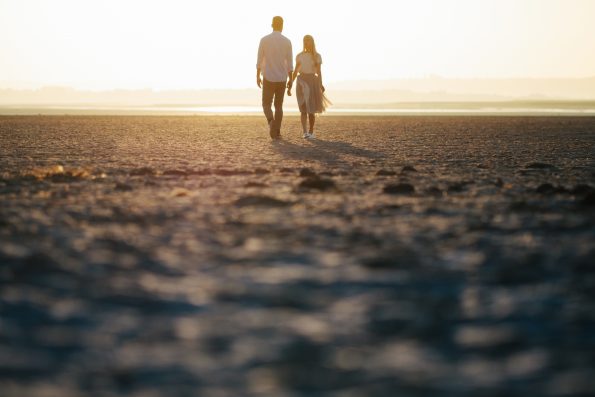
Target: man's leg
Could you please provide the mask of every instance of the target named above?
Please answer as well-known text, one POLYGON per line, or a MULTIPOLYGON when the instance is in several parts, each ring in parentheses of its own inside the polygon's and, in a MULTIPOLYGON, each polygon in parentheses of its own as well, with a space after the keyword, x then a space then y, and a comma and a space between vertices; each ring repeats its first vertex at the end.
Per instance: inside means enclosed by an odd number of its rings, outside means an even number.
POLYGON ((281 126, 283 115, 283 102, 285 93, 286 83, 284 82, 275 83, 274 96, 274 100, 275 114, 274 119, 276 135, 280 135, 281 126))
POLYGON ((272 106, 274 94, 275 93, 274 88, 274 84, 265 79, 263 80, 262 99, 262 103, 263 111, 267 120, 269 127, 274 119, 272 110, 272 106))

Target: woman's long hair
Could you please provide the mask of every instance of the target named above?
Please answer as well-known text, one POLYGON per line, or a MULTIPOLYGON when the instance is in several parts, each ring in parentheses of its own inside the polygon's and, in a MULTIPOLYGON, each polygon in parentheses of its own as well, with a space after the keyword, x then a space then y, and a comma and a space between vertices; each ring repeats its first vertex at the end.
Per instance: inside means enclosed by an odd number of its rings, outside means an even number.
POLYGON ((311 35, 305 35, 303 39, 303 52, 306 53, 310 53, 311 56, 315 65, 317 66, 318 64, 318 54, 316 50, 316 47, 314 39, 311 35))

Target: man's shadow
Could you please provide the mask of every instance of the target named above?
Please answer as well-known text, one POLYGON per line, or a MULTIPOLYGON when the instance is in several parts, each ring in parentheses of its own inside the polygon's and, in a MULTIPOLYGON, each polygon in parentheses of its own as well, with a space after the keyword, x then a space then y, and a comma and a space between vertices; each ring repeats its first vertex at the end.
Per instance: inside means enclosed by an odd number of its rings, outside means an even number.
POLYGON ((372 159, 379 159, 384 157, 383 153, 353 146, 351 143, 339 141, 328 141, 316 139, 306 141, 301 145, 283 139, 281 140, 273 141, 272 146, 274 151, 286 158, 295 160, 306 161, 316 161, 330 165, 349 165, 351 164, 342 157, 348 156, 372 159))

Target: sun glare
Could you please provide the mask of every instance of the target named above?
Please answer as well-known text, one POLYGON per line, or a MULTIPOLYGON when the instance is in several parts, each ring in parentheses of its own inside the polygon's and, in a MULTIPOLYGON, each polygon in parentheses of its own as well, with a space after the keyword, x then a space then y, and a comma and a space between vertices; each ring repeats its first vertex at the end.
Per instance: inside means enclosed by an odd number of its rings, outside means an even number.
POLYGON ((301 51, 301 39, 305 33, 313 35, 324 60, 326 75, 332 81, 404 78, 437 75, 452 77, 550 77, 555 76, 580 77, 592 74, 595 66, 595 28, 590 19, 595 13, 595 3, 587 0, 502 1, 440 0, 409 1, 385 0, 326 2, 306 0, 299 3, 272 1, 221 1, 208 3, 195 1, 67 1, 4 0, 0 2, 0 84, 6 87, 62 85, 91 89, 130 88, 174 89, 213 88, 252 88, 256 50, 259 38, 270 31, 270 20, 273 15, 282 15, 286 21, 284 33, 292 40, 295 54, 301 51))

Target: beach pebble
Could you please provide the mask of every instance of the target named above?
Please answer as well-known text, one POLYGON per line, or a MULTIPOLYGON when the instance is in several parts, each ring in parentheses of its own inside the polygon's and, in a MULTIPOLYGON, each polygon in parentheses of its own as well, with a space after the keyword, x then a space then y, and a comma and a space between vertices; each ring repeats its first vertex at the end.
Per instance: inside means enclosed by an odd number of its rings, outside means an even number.
POLYGON ((552 184, 548 183, 542 183, 536 190, 536 192, 540 194, 554 194, 557 190, 552 184))
POLYGON ((150 176, 155 175, 155 171, 152 168, 148 167, 140 167, 142 168, 133 169, 130 173, 131 176, 150 176))
POLYGON ((331 179, 316 177, 308 177, 299 183, 298 187, 302 189, 326 191, 336 189, 336 183, 331 179))
POLYGON ((542 194, 546 195, 557 194, 565 194, 570 192, 567 189, 562 186, 555 186, 549 183, 544 183, 539 186, 536 190, 536 192, 542 194))
POLYGON ((440 188, 433 186, 426 189, 425 192, 428 195, 436 197, 440 197, 443 196, 444 193, 440 188))
POLYGON ((177 169, 171 169, 163 172, 163 175, 168 176, 184 176, 188 175, 186 171, 181 170, 177 169))
POLYGON ((255 195, 253 196, 245 196, 240 198, 233 203, 239 207, 247 207, 251 206, 260 207, 283 207, 291 205, 292 203, 274 198, 272 197, 255 195))
POLYGON ((263 188, 268 186, 264 183, 258 182, 249 182, 245 184, 244 187, 249 188, 263 188))
POLYGON ((595 206, 595 192, 591 192, 585 196, 581 203, 582 203, 582 205, 591 207, 595 206))
POLYGON ((528 163, 525 167, 525 169, 545 170, 555 170, 558 168, 557 167, 551 164, 539 162, 530 162, 532 163, 528 163))
POLYGON ((121 192, 132 191, 133 189, 133 187, 129 184, 124 183, 120 182, 117 182, 114 188, 117 191, 123 191, 121 192))
POLYGON ((576 195, 587 195, 591 193, 595 192, 595 188, 589 185, 585 184, 579 184, 574 187, 570 192, 571 194, 576 195))
POLYGON ((378 171, 377 171, 376 175, 379 176, 395 176, 397 173, 395 171, 382 169, 378 171))
POLYGON ((302 177, 316 177, 317 175, 314 171, 309 168, 302 168, 299 173, 299 176, 302 177))
POLYGON ((447 190, 448 193, 459 193, 464 191, 469 183, 467 182, 456 182, 448 185, 447 190))
POLYGON ((387 194, 400 195, 412 194, 415 192, 415 188, 412 184, 406 183, 399 183, 397 184, 389 184, 384 187, 383 192, 387 194))
POLYGON ((400 270, 406 269, 407 270, 415 270, 419 263, 418 257, 414 250, 403 246, 393 246, 388 252, 384 252, 364 259, 360 263, 365 267, 371 269, 400 270))
POLYGON ((402 168, 401 173, 413 172, 417 172, 417 169, 414 167, 410 165, 407 165, 402 168))

